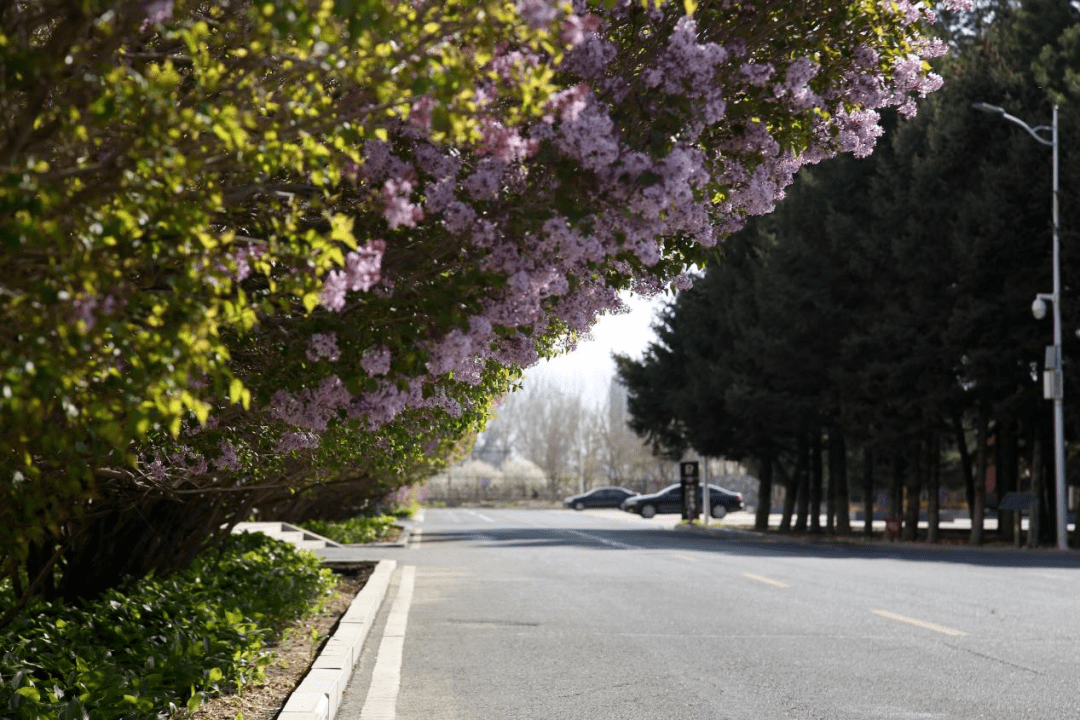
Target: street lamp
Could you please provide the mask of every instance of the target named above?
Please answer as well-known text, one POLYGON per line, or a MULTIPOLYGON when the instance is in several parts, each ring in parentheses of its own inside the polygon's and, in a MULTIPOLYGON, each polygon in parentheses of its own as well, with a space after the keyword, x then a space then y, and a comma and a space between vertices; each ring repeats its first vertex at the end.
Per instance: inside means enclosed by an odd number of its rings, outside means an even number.
POLYGON ((1051 127, 1043 125, 1032 127, 1018 118, 1007 113, 1003 108, 985 103, 972 103, 972 108, 997 115, 1020 126, 1041 144, 1052 147, 1053 292, 1049 293, 1038 293, 1032 305, 1032 312, 1037 320, 1045 316, 1047 300, 1052 304, 1054 344, 1046 351, 1044 379, 1044 397, 1053 400, 1055 437, 1055 468, 1057 549, 1068 549, 1067 531, 1063 403, 1062 345, 1061 332, 1059 237, 1059 168, 1058 105, 1053 106, 1051 127), (1050 130, 1050 140, 1039 134, 1050 130))

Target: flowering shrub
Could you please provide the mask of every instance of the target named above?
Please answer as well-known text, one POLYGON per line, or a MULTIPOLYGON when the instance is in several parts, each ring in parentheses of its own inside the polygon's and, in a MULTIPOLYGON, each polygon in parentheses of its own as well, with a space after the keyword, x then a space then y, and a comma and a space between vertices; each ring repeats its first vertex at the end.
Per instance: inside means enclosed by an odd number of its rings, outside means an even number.
POLYGON ((702 261, 749 216, 768 212, 800 167, 840 152, 867 155, 879 134, 877 110, 888 106, 914 113, 914 100, 941 84, 925 63, 945 48, 924 34, 933 13, 911 0, 724 2, 574 2, 474 0, 210 4, 88 0, 76 12, 54 0, 0 9, 0 64, 12 70, 0 94, 0 243, 0 424, 10 429, 0 459, 0 545, 21 559, 103 482, 137 495, 322 482, 363 474, 375 484, 418 477, 483 423, 492 398, 506 392, 516 371, 571 345, 601 314, 619 309, 618 291, 688 287, 684 266, 702 261))

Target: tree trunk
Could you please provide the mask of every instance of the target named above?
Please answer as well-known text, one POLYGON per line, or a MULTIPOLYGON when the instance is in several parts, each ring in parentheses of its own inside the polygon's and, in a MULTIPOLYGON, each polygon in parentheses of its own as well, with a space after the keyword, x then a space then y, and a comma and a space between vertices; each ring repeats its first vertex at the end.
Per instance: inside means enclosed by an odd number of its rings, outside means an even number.
POLYGON ((1030 509, 1028 543, 1030 547, 1037 547, 1041 542, 1041 530, 1043 523, 1044 503, 1043 499, 1044 489, 1044 476, 1043 445, 1038 423, 1036 423, 1031 434, 1032 455, 1031 468, 1031 491, 1035 494, 1036 500, 1035 505, 1030 509))
POLYGON ((832 514, 835 518, 835 531, 840 534, 849 534, 851 529, 849 513, 846 446, 843 433, 839 426, 834 426, 830 429, 829 442, 829 497, 832 514))
POLYGON ((983 520, 985 501, 986 473, 987 469, 987 449, 989 418, 984 404, 980 402, 978 413, 977 439, 974 487, 972 501, 970 505, 971 527, 970 544, 977 546, 981 545, 983 541, 983 520))
POLYGON ((127 577, 141 578, 151 571, 164 575, 187 567, 197 554, 221 534, 220 525, 237 522, 233 512, 241 497, 223 499, 195 496, 185 502, 164 498, 155 498, 129 507, 114 505, 94 516, 74 521, 72 531, 78 537, 65 555, 65 569, 58 592, 69 602, 97 597, 107 589, 119 586, 127 577))
POLYGON ((796 502, 797 488, 797 475, 787 473, 782 464, 777 460, 775 464, 776 469, 782 476, 785 491, 784 496, 781 524, 779 529, 783 532, 790 532, 792 528, 792 517, 796 502))
POLYGON ((1048 426, 1042 426, 1040 434, 1042 453, 1041 491, 1039 498, 1041 512, 1040 517, 1039 536, 1041 544, 1056 545, 1056 514, 1055 510, 1056 500, 1055 496, 1054 455, 1054 448, 1053 429, 1048 426))
POLYGON ((826 505, 826 531, 835 535, 837 518, 837 483, 836 452, 834 438, 839 430, 831 426, 828 431, 828 437, 826 450, 827 468, 826 505))
POLYGON ((810 437, 810 452, 811 478, 810 501, 810 531, 816 533, 821 533, 821 520, 822 504, 824 493, 824 483, 822 457, 821 428, 815 428, 810 437))
POLYGON ((937 544, 940 540, 940 472, 941 468, 940 449, 940 438, 936 432, 931 434, 927 444, 927 466, 928 516, 928 542, 937 544))
POLYGON ((962 417, 959 411, 952 413, 952 418, 958 451, 959 451, 964 482, 966 499, 969 510, 974 506, 974 486, 972 461, 966 439, 966 434, 963 425, 962 417))
POLYGON ((755 529, 763 532, 768 530, 772 501, 772 486, 773 464, 771 453, 767 452, 761 456, 761 467, 759 473, 759 481, 758 504, 755 517, 755 529))
POLYGON ((868 537, 872 536, 873 532, 874 498, 874 465, 873 452, 868 447, 864 449, 864 464, 863 491, 864 513, 864 527, 863 534, 868 537))
POLYGON ((907 463, 908 467, 905 486, 906 504, 904 511, 904 525, 902 533, 902 539, 908 542, 918 540, 918 527, 921 511, 921 498, 923 465, 921 452, 917 449, 913 454, 913 462, 907 463))
MULTIPOLYGON (((999 422, 997 426, 997 440, 995 444, 996 472, 996 498, 998 505, 1006 493, 1016 491, 1017 453, 1016 423, 1014 418, 1010 417, 999 422)), ((1008 542, 1014 542, 1015 512, 998 510, 998 538, 1008 542)))
POLYGON ((798 486, 798 504, 796 520, 794 528, 795 532, 806 532, 808 528, 808 518, 810 506, 809 489, 810 482, 809 463, 809 451, 807 433, 804 429, 799 436, 797 444, 797 454, 796 475, 798 486))
POLYGON ((903 505, 904 473, 906 466, 905 458, 901 455, 897 455, 893 457, 893 470, 890 487, 890 500, 886 515, 887 521, 892 520, 895 524, 903 519, 903 505))

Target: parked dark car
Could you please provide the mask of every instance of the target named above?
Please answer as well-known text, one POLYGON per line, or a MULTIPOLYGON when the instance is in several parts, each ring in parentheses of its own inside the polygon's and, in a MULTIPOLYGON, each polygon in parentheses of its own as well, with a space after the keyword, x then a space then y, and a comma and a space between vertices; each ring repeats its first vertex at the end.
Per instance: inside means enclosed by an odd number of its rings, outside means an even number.
MULTIPOLYGON (((624 501, 620 506, 623 510, 639 514, 645 518, 650 518, 657 514, 674 513, 681 513, 683 509, 683 493, 681 484, 674 484, 656 493, 633 496, 624 501)), ((711 509, 710 513, 713 518, 722 518, 730 511, 740 510, 745 508, 742 495, 715 485, 709 485, 709 501, 711 509)), ((698 506, 700 507, 702 499, 699 495, 698 506)))
POLYGON ((612 486, 596 488, 585 493, 569 497, 564 500, 564 506, 580 511, 586 508, 618 508, 627 499, 637 494, 625 488, 612 486))

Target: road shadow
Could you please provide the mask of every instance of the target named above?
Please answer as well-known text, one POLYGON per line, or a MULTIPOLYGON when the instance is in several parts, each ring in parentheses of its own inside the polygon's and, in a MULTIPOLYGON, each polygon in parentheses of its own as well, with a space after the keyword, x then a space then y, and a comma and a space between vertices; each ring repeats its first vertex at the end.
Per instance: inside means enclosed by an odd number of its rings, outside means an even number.
POLYGON ((831 536, 822 536, 820 541, 771 533, 763 534, 737 530, 704 532, 695 530, 650 528, 598 528, 592 526, 549 528, 523 527, 502 527, 496 526, 457 531, 424 530, 423 545, 442 543, 463 543, 505 547, 577 547, 616 552, 631 552, 661 550, 710 552, 723 555, 836 559, 889 560, 948 563, 1001 568, 1047 568, 1080 569, 1080 552, 1049 549, 1034 549, 933 545, 925 543, 886 543, 878 541, 838 540, 831 536))

